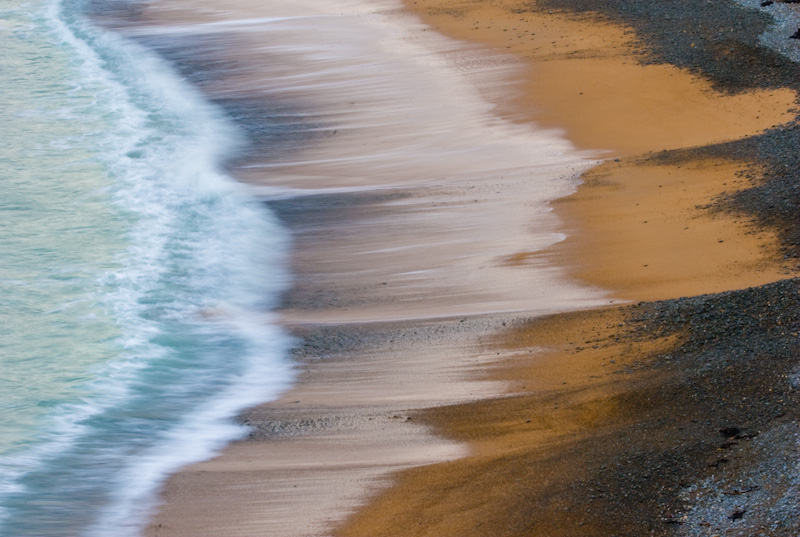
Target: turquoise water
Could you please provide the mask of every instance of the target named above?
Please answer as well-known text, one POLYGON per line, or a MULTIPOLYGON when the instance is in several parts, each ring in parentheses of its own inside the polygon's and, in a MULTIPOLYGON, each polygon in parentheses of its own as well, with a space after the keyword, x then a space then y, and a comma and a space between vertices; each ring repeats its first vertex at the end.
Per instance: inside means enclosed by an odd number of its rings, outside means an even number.
POLYGON ((93 27, 81 15, 81 3, 55 0, 0 1, 0 242, 0 535, 136 535, 152 506, 158 485, 181 465, 208 457, 227 442, 246 433, 231 420, 240 409, 275 396, 291 382, 293 372, 284 357, 291 341, 274 323, 270 310, 288 280, 283 267, 287 246, 287 236, 264 206, 249 198, 219 169, 222 158, 236 148, 237 134, 224 118, 148 51, 93 27))

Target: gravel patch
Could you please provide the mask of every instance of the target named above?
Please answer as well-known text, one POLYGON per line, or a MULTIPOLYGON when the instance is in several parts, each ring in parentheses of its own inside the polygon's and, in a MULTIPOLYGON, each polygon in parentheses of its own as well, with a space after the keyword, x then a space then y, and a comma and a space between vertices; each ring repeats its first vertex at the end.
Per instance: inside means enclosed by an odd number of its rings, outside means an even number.
POLYGON ((624 520, 645 517, 637 523, 658 535, 797 535, 800 530, 800 450, 800 394, 797 379, 800 362, 800 279, 790 279, 772 284, 744 290, 652 303, 642 303, 630 309, 630 337, 644 339, 679 334, 683 341, 675 350, 641 363, 638 367, 665 374, 668 380, 631 394, 625 403, 642 413, 642 419, 628 433, 633 450, 612 474, 600 477, 595 487, 614 490, 628 498, 617 515, 624 520))
POLYGON ((738 4, 750 10, 760 11, 769 14, 775 21, 760 35, 759 42, 763 45, 785 56, 795 62, 800 62, 800 12, 800 5, 783 1, 765 0, 736 0, 738 4))

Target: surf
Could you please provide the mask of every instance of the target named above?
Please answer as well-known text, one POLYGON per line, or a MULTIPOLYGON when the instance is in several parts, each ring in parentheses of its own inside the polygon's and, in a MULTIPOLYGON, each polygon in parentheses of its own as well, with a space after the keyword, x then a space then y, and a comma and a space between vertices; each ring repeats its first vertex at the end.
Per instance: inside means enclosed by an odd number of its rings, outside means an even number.
POLYGON ((54 1, 2 6, 2 38, 15 69, 6 71, 5 102, 15 104, 3 110, 7 147, 0 168, 8 194, 3 205, 3 270, 5 351, 0 355, 7 378, 3 394, 10 401, 0 447, 0 534, 26 535, 136 535, 155 504, 155 492, 168 475, 184 465, 213 456, 224 445, 248 432, 232 419, 242 409, 275 397, 292 383, 293 373, 286 356, 292 339, 277 326, 271 311, 290 280, 285 265, 289 241, 286 233, 264 204, 254 199, 223 171, 225 160, 238 149, 239 135, 223 114, 173 72, 170 66, 146 49, 91 24, 83 15, 81 3, 54 1))

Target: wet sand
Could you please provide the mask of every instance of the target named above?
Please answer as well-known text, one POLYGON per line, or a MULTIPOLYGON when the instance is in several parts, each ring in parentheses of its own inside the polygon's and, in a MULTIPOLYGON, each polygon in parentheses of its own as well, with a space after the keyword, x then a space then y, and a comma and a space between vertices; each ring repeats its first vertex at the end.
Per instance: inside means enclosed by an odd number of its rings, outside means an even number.
POLYGON ((749 163, 727 158, 662 162, 649 152, 734 140, 788 120, 795 94, 787 89, 726 96, 697 76, 669 66, 640 66, 635 51, 641 46, 628 29, 592 18, 524 9, 513 2, 484 3, 418 1, 408 6, 423 16, 426 28, 388 2, 372 12, 352 3, 339 8, 397 36, 380 44, 407 47, 400 53, 447 76, 430 78, 378 63, 369 71, 383 74, 359 90, 350 77, 364 59, 349 65, 323 57, 321 83, 296 84, 306 65, 283 40, 310 27, 241 21, 281 15, 252 2, 220 3, 205 0, 188 13, 177 4, 146 10, 139 24, 124 30, 178 62, 210 97, 236 117, 254 142, 245 157, 231 164, 235 174, 268 202, 296 237, 292 268, 298 280, 280 313, 297 338, 298 385, 282 398, 246 413, 241 419, 254 428, 249 440, 234 444, 216 459, 187 468, 169 481, 148 535, 462 534, 551 533, 561 527, 591 535, 608 532, 612 525, 574 514, 590 500, 575 485, 619 446, 609 439, 636 421, 636 404, 620 405, 619 399, 658 383, 658 376, 619 374, 645 357, 676 345, 680 334, 645 341, 622 330, 628 310, 611 309, 546 316, 626 300, 659 300, 759 285, 786 277, 775 233, 755 230, 745 217, 707 209, 717 193, 746 186, 739 174, 749 163), (402 79, 436 112, 390 93, 402 79), (287 139, 308 148, 284 157, 271 144, 287 139), (585 183, 573 196, 577 175, 600 157, 612 159, 584 174, 585 183), (278 125, 282 138, 259 129, 259 120, 278 125), (582 153, 551 131, 540 128, 559 128, 582 153), (431 28, 466 42, 431 37, 431 28), (283 32, 273 42, 266 30, 283 32), (521 466, 539 473, 519 475, 521 466))

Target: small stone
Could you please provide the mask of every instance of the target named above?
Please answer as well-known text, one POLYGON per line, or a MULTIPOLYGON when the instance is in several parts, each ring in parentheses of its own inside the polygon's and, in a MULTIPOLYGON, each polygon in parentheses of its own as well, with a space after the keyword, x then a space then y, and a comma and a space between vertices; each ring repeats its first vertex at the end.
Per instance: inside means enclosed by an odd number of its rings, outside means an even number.
POLYGON ((740 429, 736 427, 727 427, 719 430, 720 434, 725 438, 734 438, 741 433, 740 429))
POLYGON ((746 512, 746 509, 737 509, 728 517, 732 520, 738 520, 742 518, 746 512))

